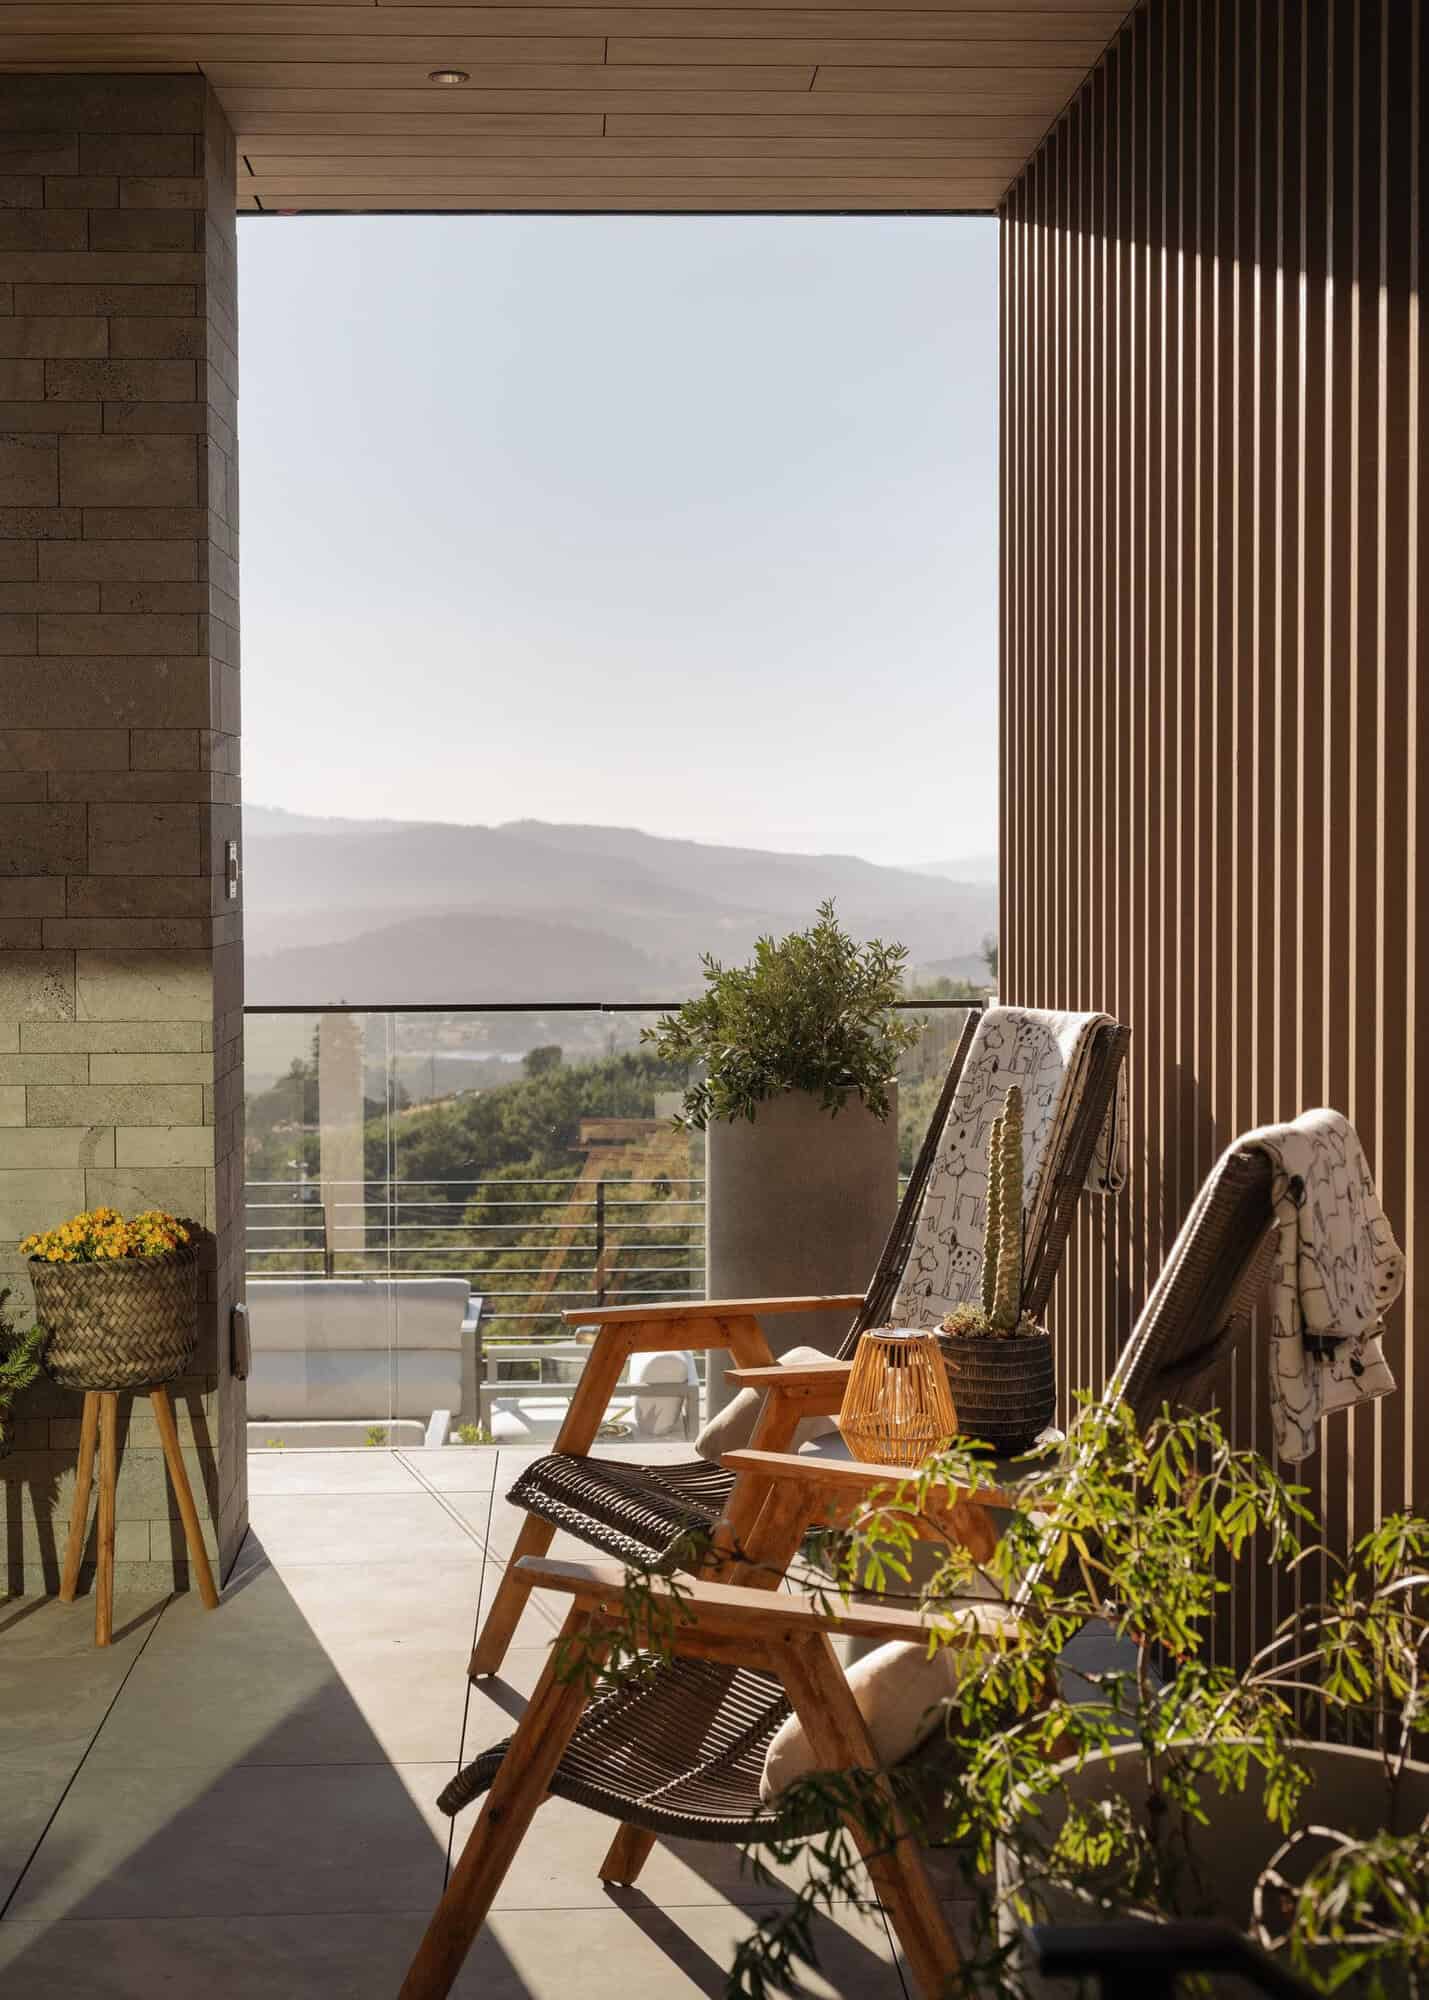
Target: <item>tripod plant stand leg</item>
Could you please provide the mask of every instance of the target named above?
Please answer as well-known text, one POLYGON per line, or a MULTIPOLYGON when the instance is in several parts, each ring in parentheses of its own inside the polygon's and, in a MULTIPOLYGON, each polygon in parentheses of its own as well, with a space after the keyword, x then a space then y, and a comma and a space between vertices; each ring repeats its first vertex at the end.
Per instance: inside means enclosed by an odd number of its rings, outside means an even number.
POLYGON ((73 1499, 59 1594, 61 1602, 72 1603, 76 1595, 87 1534, 99 1418, 99 1396, 95 1391, 85 1392, 73 1499))
POLYGON ((96 1398, 99 1408, 99 1485, 97 1515, 97 1563, 95 1619, 95 1644, 105 1648, 111 1643, 113 1620, 113 1586, 117 1468, 117 1392, 98 1392, 96 1398))
POLYGON ((172 1405, 167 1388, 160 1386, 149 1391, 167 1467, 183 1526, 191 1570, 196 1580, 202 1602, 207 1609, 216 1609, 219 1601, 192 1493, 179 1443, 172 1405))

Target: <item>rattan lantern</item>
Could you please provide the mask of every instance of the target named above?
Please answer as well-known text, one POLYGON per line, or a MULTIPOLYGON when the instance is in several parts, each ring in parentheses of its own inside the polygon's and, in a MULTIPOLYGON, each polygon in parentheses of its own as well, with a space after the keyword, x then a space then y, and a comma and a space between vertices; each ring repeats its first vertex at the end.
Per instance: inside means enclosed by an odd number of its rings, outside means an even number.
POLYGON ((885 1327, 867 1330, 860 1338, 839 1419, 840 1429, 856 1460, 902 1466, 920 1466, 928 1457, 947 1448, 956 1433, 957 1419, 942 1353, 933 1333, 885 1327))

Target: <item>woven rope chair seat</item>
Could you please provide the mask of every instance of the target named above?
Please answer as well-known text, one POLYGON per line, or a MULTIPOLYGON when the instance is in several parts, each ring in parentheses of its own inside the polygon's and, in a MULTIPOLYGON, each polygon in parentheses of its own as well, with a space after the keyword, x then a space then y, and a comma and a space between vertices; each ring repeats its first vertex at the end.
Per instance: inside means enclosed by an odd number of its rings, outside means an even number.
POLYGON ((564 1454, 548 1454, 527 1467, 510 1490, 507 1500, 624 1561, 655 1568, 673 1559, 677 1543, 688 1533, 707 1534, 721 1515, 735 1482, 732 1473, 702 1460, 657 1466, 564 1454))
MULTIPOLYGON (((760 1806, 759 1786, 768 1743, 791 1710, 778 1679, 764 1673, 687 1659, 657 1664, 644 1679, 600 1695, 587 1710, 550 1782, 550 1792, 664 1836, 727 1842, 766 1836, 783 1827, 778 1815, 760 1806)), ((489 1790, 509 1747, 509 1738, 467 1765, 439 1796, 439 1809, 451 1817, 489 1790)))

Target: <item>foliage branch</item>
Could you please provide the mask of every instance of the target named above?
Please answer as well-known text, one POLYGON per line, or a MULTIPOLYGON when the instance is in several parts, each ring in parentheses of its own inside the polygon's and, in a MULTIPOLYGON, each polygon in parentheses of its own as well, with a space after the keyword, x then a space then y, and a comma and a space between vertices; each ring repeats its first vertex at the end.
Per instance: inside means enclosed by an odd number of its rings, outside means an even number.
MULTIPOLYGON (((883 1779, 891 1779, 906 1824, 953 1849, 975 1903, 971 1946, 954 1989, 960 1995, 1020 1995, 1016 1928, 1045 1914, 1051 1897, 1072 1893, 1092 1916, 1204 1915, 1218 1801, 1256 1788, 1273 1852, 1256 1886, 1253 1934, 1324 1992, 1429 1994, 1429 1827, 1410 1812, 1406 1779, 1429 1724, 1429 1521, 1398 1514, 1361 1539, 1340 1563, 1314 1540, 1305 1495, 1255 1453, 1232 1448, 1214 1416, 1169 1413, 1140 1431, 1128 1411, 1085 1406, 1068 1442, 1043 1452, 1009 1490, 1017 1505, 988 1559, 944 1544, 931 1578, 914 1588, 912 1554, 919 1525, 988 1477, 976 1454, 956 1449, 870 1499, 841 1540, 833 1568, 798 1577, 836 1605, 853 1588, 919 1603, 931 1651, 956 1648, 962 1668, 921 1752, 890 1773, 813 1773, 786 1792, 745 1859, 759 1881, 802 1852, 802 1880, 792 1902, 770 1912, 738 1947, 726 2000, 797 1991, 800 1968, 816 1963, 816 1918, 869 1893, 849 1821, 880 1844, 897 1836, 883 1779), (1377 1745, 1385 1799, 1382 1830, 1370 1838, 1302 1823, 1307 1743, 1322 1736, 1377 1745), (1237 1566, 1251 1561, 1295 1579, 1304 1600, 1244 1667, 1212 1658, 1211 1628, 1237 1566), (1068 1646, 1092 1621, 1103 1621, 1122 1643, 1125 1665, 1094 1666, 1068 1646), (1090 1758, 1114 1753, 1130 1774, 1109 1797, 1085 1797, 1072 1782, 1090 1758), (1306 1579, 1317 1568, 1329 1581, 1313 1602, 1306 1579)), ((601 1621, 600 1667, 620 1678, 658 1669, 681 1615, 679 1593, 652 1601, 652 1577, 633 1571, 626 1605, 601 1621)))
POLYGON ((836 1115, 851 1090, 880 1119, 889 1114, 888 1085, 902 1053, 915 1043, 922 1026, 901 1020, 892 1010, 902 995, 907 948, 875 939, 861 946, 838 922, 832 899, 819 904, 817 921, 810 929, 777 940, 761 935, 748 965, 728 968, 707 953, 702 960, 706 990, 641 1033, 664 1060, 702 1065, 703 1074, 685 1090, 683 1122, 702 1130, 712 1120, 755 1119, 758 1103, 790 1091, 811 1092, 826 1111, 836 1115))

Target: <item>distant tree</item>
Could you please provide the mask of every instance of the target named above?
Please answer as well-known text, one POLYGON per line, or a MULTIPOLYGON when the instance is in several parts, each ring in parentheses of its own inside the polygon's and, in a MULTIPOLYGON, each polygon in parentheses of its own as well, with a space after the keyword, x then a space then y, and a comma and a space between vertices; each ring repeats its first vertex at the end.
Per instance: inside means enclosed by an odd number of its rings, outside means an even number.
POLYGON ((988 968, 990 978, 995 987, 998 978, 999 962, 999 943, 996 933, 987 933, 982 942, 981 953, 988 968))
POLYGON ((540 1045, 529 1050, 524 1057, 524 1070, 528 1078, 536 1078, 557 1068, 563 1063, 563 1051, 560 1045, 540 1045))

